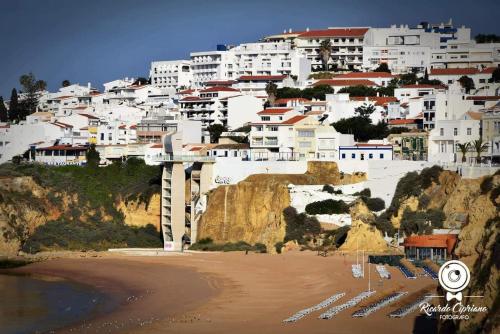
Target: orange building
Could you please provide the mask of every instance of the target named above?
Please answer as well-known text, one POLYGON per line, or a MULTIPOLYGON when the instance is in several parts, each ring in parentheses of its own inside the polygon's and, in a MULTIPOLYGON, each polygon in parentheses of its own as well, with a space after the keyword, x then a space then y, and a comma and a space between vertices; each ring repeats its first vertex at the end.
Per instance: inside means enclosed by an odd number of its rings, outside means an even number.
POLYGON ((408 259, 413 260, 421 260, 430 259, 434 261, 439 260, 445 260, 451 257, 452 253, 457 242, 457 235, 453 234, 440 234, 436 235, 416 235, 405 238, 403 245, 405 249, 405 254, 408 259))

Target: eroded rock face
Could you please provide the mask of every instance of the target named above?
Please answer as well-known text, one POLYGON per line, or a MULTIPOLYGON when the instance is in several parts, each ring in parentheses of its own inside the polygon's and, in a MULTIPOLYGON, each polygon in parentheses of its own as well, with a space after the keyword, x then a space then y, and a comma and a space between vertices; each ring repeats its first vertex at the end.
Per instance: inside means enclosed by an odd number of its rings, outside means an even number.
POLYGON ((362 222, 369 223, 375 220, 375 215, 370 211, 366 205, 362 200, 358 199, 354 204, 349 210, 351 217, 352 221, 357 220, 361 220, 362 222))
POLYGON ((284 239, 286 226, 282 211, 291 204, 288 188, 288 184, 305 185, 340 184, 342 180, 335 162, 308 162, 308 170, 304 175, 286 174, 260 174, 252 175, 235 185, 220 186, 211 192, 208 197, 207 211, 203 214, 198 227, 198 239, 209 237, 217 243, 244 241, 253 244, 258 242, 266 245, 269 252, 274 249, 274 244, 284 239))
POLYGON ((342 251, 349 251, 364 250, 369 252, 382 253, 389 251, 389 248, 380 231, 374 227, 358 219, 359 220, 353 220, 351 227, 348 233, 345 241, 339 249, 342 251))
MULTIPOLYGON (((12 256, 17 254, 22 244, 35 230, 39 226, 45 224, 49 221, 54 221, 63 217, 71 221, 78 220, 84 222, 98 213, 103 222, 114 219, 103 207, 88 207, 80 201, 77 194, 63 193, 57 193, 42 187, 35 182, 32 177, 24 176, 22 177, 10 177, 0 178, 0 255, 12 256), (74 208, 78 209, 78 216, 73 213, 74 208)), ((122 200, 117 202, 117 209, 123 211, 125 224, 137 226, 144 226, 148 224, 154 224, 159 230, 160 220, 160 195, 153 195, 147 208, 145 203, 134 201, 125 204, 122 200)))
POLYGON ((154 194, 151 198, 148 203, 141 202, 137 200, 133 201, 129 201, 126 203, 121 199, 116 206, 124 215, 124 222, 126 225, 135 226, 141 227, 150 224, 154 225, 159 232, 160 228, 160 216, 161 196, 158 194, 154 194))

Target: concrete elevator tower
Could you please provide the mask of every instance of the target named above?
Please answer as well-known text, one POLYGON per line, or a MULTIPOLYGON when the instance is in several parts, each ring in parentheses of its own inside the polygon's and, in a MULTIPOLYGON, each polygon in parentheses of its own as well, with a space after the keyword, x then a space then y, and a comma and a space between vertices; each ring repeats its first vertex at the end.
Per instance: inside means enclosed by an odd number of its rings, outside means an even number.
POLYGON ((164 251, 181 251, 184 244, 197 241, 197 227, 200 217, 206 206, 207 194, 211 183, 214 158, 196 155, 189 155, 182 151, 183 140, 181 132, 172 132, 163 137, 163 152, 159 159, 163 166, 161 200, 161 225, 164 241, 164 251), (186 169, 190 169, 189 182, 186 182, 186 169))

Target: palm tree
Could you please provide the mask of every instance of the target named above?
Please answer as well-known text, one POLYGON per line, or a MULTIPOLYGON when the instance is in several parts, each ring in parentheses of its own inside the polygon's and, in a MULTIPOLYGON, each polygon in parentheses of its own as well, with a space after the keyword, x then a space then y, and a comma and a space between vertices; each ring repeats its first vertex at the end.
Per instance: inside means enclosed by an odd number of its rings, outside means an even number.
POLYGON ((320 44, 319 50, 319 54, 321 57, 322 62, 323 66, 323 70, 326 71, 328 70, 327 65, 328 67, 328 62, 330 58, 332 51, 332 46, 331 42, 328 38, 327 40, 323 40, 320 44))
POLYGON ((488 143, 484 143, 482 139, 483 138, 479 138, 481 139, 475 140, 471 143, 471 145, 476 153, 476 162, 479 163, 481 162, 481 153, 486 151, 488 147, 488 143))
POLYGON ((271 106, 273 106, 277 95, 277 89, 278 89, 276 84, 270 81, 270 82, 267 83, 265 90, 268 96, 268 100, 271 106))
POLYGON ((467 160, 467 152, 469 152, 470 144, 471 143, 466 143, 462 144, 457 144, 458 149, 459 149, 462 154, 462 163, 466 162, 467 160))

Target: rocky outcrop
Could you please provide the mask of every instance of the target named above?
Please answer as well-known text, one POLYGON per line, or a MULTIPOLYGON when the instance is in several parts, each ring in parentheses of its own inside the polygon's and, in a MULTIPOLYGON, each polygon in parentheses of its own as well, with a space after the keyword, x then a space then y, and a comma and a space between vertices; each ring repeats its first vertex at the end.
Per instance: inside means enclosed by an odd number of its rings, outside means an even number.
POLYGON ((343 180, 351 177, 346 174, 341 176, 335 162, 308 162, 308 171, 304 174, 260 174, 252 175, 235 185, 220 186, 211 192, 208 197, 207 211, 203 214, 198 227, 198 239, 209 237, 217 243, 244 241, 251 244, 258 243, 264 243, 268 250, 273 250, 275 243, 283 241, 285 234, 285 221, 283 215, 283 210, 290 205, 290 197, 288 189, 288 184, 305 185, 341 184, 343 180))
MULTIPOLYGON (((84 222, 98 213, 102 221, 108 221, 113 219, 104 207, 89 207, 81 202, 75 193, 57 192, 42 187, 34 181, 32 177, 26 176, 19 177, 0 177, 0 255, 16 255, 23 243, 35 230, 39 226, 51 221, 63 219, 70 221, 78 220, 84 222)), ((136 226, 144 226, 148 224, 154 224, 159 230, 160 196, 156 194, 150 199, 149 206, 136 200, 125 203, 122 199, 117 201, 116 208, 122 211, 125 224, 136 226)))
POLYGON ((160 214, 161 198, 159 194, 154 194, 149 201, 149 203, 145 203, 138 200, 129 201, 127 202, 120 200, 116 206, 124 215, 124 224, 132 226, 145 226, 151 224, 155 226, 158 231, 160 231, 160 214))
POLYGON ((360 220, 353 220, 351 227, 348 233, 345 241, 339 249, 342 251, 351 251, 362 250, 375 253, 383 253, 389 251, 389 246, 388 248, 387 243, 383 238, 383 236, 381 232, 373 226, 366 223, 360 220))

